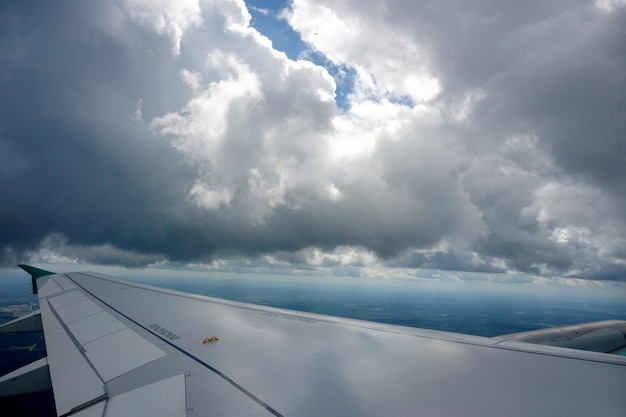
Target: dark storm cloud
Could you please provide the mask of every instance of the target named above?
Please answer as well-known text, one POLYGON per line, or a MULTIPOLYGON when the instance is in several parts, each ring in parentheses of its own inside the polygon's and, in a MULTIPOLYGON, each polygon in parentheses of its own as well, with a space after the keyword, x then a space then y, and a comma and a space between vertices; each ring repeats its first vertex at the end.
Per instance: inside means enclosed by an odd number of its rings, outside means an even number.
POLYGON ((326 70, 305 61, 290 61, 247 25, 246 11, 231 1, 200 5, 193 0, 157 6, 140 0, 117 2, 4 2, 0 8, 0 191, 0 260, 5 264, 48 254, 88 262, 140 266, 164 260, 176 263, 228 260, 232 265, 360 268, 380 261, 385 266, 481 272, 522 271, 621 280, 626 259, 626 170, 624 133, 626 129, 626 7, 618 5, 608 12, 584 1, 492 2, 390 2, 365 9, 360 2, 332 1, 333 19, 319 19, 321 3, 296 2, 288 20, 312 46, 335 63, 355 70, 355 88, 346 112, 339 111, 333 99, 335 84, 326 70), (298 27, 294 19, 299 14, 310 27, 298 27), (351 28, 343 37, 329 32, 351 28))
MULTIPOLYGON (((203 16, 205 23, 202 32, 190 33, 179 56, 172 53, 172 38, 150 30, 150 25, 134 23, 118 8, 105 2, 86 5, 80 2, 39 5, 20 2, 2 5, 3 26, 2 53, 3 59, 1 141, 2 176, 0 186, 3 192, 0 244, 3 264, 23 261, 29 252, 41 247, 78 260, 135 266, 152 262, 159 257, 173 261, 208 259, 215 251, 251 253, 279 248, 301 247, 303 243, 273 232, 281 225, 251 225, 248 218, 255 202, 237 194, 232 206, 207 211, 190 202, 189 191, 200 172, 211 168, 176 151, 169 141, 156 134, 148 122, 155 117, 183 107, 192 96, 189 86, 183 83, 180 71, 202 71, 205 81, 219 80, 219 72, 205 67, 206 55, 214 48, 221 45, 226 18, 213 10, 203 16)), ((239 116, 244 120, 233 120, 234 127, 219 150, 218 160, 225 168, 221 174, 237 186, 246 186, 247 178, 238 176, 239 171, 254 167, 258 133, 253 129, 269 117, 278 118, 281 110, 268 113, 262 108, 256 108, 257 114, 239 116)), ((287 140, 291 155, 306 159, 309 145, 287 140)), ((288 102, 289 91, 279 92, 277 101, 268 95, 269 105, 279 107, 288 102)), ((288 80, 287 90, 307 87, 295 75, 288 80)), ((311 124, 321 123, 304 102, 302 111, 311 115, 311 124)))
MULTIPOLYGON (((487 238, 479 241, 478 251, 510 260, 512 266, 521 270, 538 272, 541 264, 561 270, 570 268, 581 260, 589 262, 586 266, 575 265, 590 272, 601 263, 613 263, 610 259, 592 259, 599 246, 605 251, 624 246, 625 242, 606 235, 600 230, 603 226, 624 232, 626 223, 624 215, 625 178, 626 124, 626 79, 622 70, 626 65, 626 50, 623 46, 626 39, 626 8, 622 7, 607 15, 595 10, 590 2, 551 3, 539 2, 536 7, 531 3, 523 5, 525 13, 506 10, 499 15, 512 17, 517 20, 494 19, 500 23, 477 25, 489 33, 489 38, 501 40, 484 44, 481 50, 481 36, 462 36, 469 42, 475 42, 462 49, 460 56, 438 54, 445 48, 434 48, 437 61, 449 79, 453 94, 459 89, 483 89, 486 93, 485 98, 477 104, 471 118, 472 126, 482 126, 494 142, 511 132, 520 131, 536 137, 535 146, 554 161, 554 173, 525 171, 540 175, 541 185, 523 188, 508 180, 506 189, 499 189, 500 202, 485 204, 479 201, 484 192, 472 193, 474 200, 483 210, 490 233, 487 238), (541 222, 528 211, 529 202, 515 200, 536 198, 537 189, 549 182, 564 182, 568 185, 574 183, 586 188, 588 183, 602 190, 602 198, 620 206, 623 214, 606 218, 600 212, 581 223, 567 223, 569 219, 560 218, 556 215, 547 222, 541 222), (552 238, 555 227, 582 227, 591 231, 598 240, 591 245, 586 241, 555 242, 552 238), (473 52, 475 60, 470 60, 469 67, 460 59, 473 52)), ((594 211, 601 202, 579 198, 568 201, 580 211, 594 211)), ((510 7, 501 4, 492 10, 510 7)), ((497 190, 486 187, 489 194, 497 190)))
MULTIPOLYGON (((146 128, 133 118, 139 98, 151 93, 163 70, 147 71, 156 61, 155 55, 169 53, 162 41, 135 28, 132 34, 142 41, 144 56, 136 56, 136 52, 88 17, 99 14, 96 6, 77 2, 66 8, 53 3, 35 4, 20 2, 13 5, 4 2, 2 15, 12 22, 13 31, 3 38, 2 48, 5 66, 2 79, 2 118, 0 128, 3 169, 0 187, 3 191, 1 245, 10 256, 9 263, 23 258, 24 251, 35 249, 41 240, 52 233, 61 233, 73 242, 87 245, 111 242, 123 249, 139 244, 148 249, 161 236, 166 236, 168 226, 161 223, 161 214, 178 210, 176 201, 182 197, 186 168, 179 165, 167 144, 155 140, 146 128)), ((163 108, 158 92, 148 102, 163 108)), ((168 99, 176 103, 175 87, 168 99)))
MULTIPOLYGON (((440 82, 440 92, 436 102, 450 118, 447 128, 453 130, 458 149, 451 150, 451 162, 459 150, 464 151, 464 162, 456 166, 471 201, 481 213, 486 232, 476 239, 468 240, 469 248, 485 257, 504 261, 509 268, 533 273, 574 270, 581 276, 590 276, 603 265, 620 265, 624 263, 626 220, 624 208, 625 183, 626 80, 623 69, 626 65, 626 8, 623 2, 556 1, 505 2, 487 0, 466 2, 388 1, 383 8, 363 8, 361 2, 347 0, 336 2, 294 2, 291 21, 313 47, 334 57, 336 61, 361 65, 383 84, 390 70, 398 79, 423 67, 440 82), (352 23, 351 28, 356 36, 331 44, 325 34, 337 32, 336 22, 324 23, 333 13, 341 20, 352 23), (382 52, 399 44, 407 51, 415 50, 412 61, 382 52), (380 33, 375 39, 357 35, 367 30, 380 33), (385 59, 393 63, 380 68, 371 63, 385 59), (389 27, 395 28, 393 34, 385 33, 389 27)), ((415 184, 421 181, 404 173, 409 165, 395 160, 389 166, 390 171, 415 184)), ((610 267, 618 279, 625 279, 619 268, 610 267)), ((397 84, 387 82, 386 88, 399 88, 397 84)), ((445 256, 437 265, 446 269, 445 256)), ((418 140, 419 129, 410 140, 418 140)), ((435 222, 439 213, 432 213, 435 222)))

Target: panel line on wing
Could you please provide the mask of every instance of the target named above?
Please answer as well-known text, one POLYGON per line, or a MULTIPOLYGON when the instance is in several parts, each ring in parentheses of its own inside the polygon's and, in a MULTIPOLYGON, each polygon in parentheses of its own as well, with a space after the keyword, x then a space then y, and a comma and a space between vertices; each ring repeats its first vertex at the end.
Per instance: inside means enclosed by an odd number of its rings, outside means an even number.
POLYGON ((103 310, 102 311, 73 322, 68 325, 71 330, 81 344, 86 345, 86 344, 100 339, 108 335, 126 328, 124 324, 114 318, 109 314, 103 310))
POLYGON ((106 402, 108 399, 108 393, 107 395, 106 393, 101 396, 93 399, 73 408, 68 412, 58 417, 66 417, 79 413, 84 410, 94 406, 95 405, 104 401, 106 406, 106 402))
POLYGON ((54 279, 57 284, 63 288, 63 290, 70 290, 74 288, 76 288, 76 286, 73 282, 69 280, 68 276, 65 274, 61 275, 59 274, 52 277, 52 279, 54 279))
POLYGON ((92 404, 88 407, 79 411, 74 412, 70 415, 73 417, 102 417, 106 415, 105 412, 108 401, 102 401, 95 404, 92 404))

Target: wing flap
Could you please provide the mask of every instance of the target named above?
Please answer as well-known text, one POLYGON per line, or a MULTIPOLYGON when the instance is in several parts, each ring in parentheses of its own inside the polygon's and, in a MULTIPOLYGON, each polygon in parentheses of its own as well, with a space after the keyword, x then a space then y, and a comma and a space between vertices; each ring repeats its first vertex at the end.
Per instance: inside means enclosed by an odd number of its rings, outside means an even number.
POLYGON ((86 354, 98 372, 106 382, 127 372, 166 355, 161 349, 149 342, 132 330, 128 328, 123 329, 110 334, 85 345, 86 354))
POLYGON ((98 375, 78 348, 62 324, 52 311, 48 303, 44 301, 40 303, 49 364, 50 376, 52 383, 57 413, 60 417, 74 409, 101 397, 106 393, 103 381, 98 375))

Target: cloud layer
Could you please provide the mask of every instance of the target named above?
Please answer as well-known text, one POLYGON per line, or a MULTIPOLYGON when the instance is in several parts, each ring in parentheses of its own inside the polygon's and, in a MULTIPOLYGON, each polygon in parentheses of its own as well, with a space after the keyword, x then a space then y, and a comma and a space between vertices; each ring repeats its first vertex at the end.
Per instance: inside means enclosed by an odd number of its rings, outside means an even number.
POLYGON ((0 153, 0 253, 3 264, 45 257, 134 266, 161 262, 259 264, 296 267, 366 267, 373 264, 394 267, 568 275, 626 281, 626 3, 619 1, 533 1, 511 4, 490 0, 449 2, 415 1, 295 0, 277 16, 299 34, 306 47, 297 61, 274 49, 270 40, 251 26, 251 17, 244 1, 133 1, 120 2, 4 2, 0 7, 0 153), (337 106, 337 88, 346 88, 346 106, 337 106), (326 59, 328 66, 313 64, 312 55, 326 59))

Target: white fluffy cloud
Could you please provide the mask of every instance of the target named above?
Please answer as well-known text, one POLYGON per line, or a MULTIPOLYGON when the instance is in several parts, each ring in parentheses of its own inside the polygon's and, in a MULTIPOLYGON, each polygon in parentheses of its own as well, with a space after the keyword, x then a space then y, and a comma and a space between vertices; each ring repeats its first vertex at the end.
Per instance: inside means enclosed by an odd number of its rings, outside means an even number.
POLYGON ((202 24, 201 7, 199 0, 182 0, 174 2, 167 0, 130 0, 116 3, 124 11, 127 17, 139 23, 150 27, 160 34, 164 34, 170 37, 173 44, 173 51, 175 55, 180 55, 181 42, 184 32, 194 26, 202 24))
POLYGON ((436 97, 440 89, 439 81, 430 71, 427 54, 419 40, 395 26, 391 26, 385 18, 389 6, 384 2, 372 2, 364 3, 345 1, 319 1, 295 0, 290 9, 283 13, 290 25, 301 34, 303 40, 322 53, 337 65, 348 65, 356 70, 356 99, 371 97, 388 97, 399 99, 405 97, 418 102, 431 100, 436 97))
POLYGON ((93 10, 78 3, 35 11, 21 4, 1 6, 2 102, 8 113, 0 117, 0 160, 14 161, 0 167, 1 185, 37 191, 18 193, 12 206, 2 208, 2 253, 5 263, 40 249, 133 265, 162 258, 177 262, 214 262, 220 259, 272 259, 271 265, 421 267, 493 272, 511 270, 623 280, 626 269, 625 166, 623 67, 626 6, 621 1, 533 1, 511 4, 488 0, 447 3, 436 1, 295 1, 280 14, 308 46, 297 61, 274 49, 271 41, 251 25, 252 19, 243 1, 154 1, 95 2, 93 10), (349 88, 346 107, 336 105, 337 88, 349 88), (332 67, 346 71, 344 85, 332 78, 332 67), (327 65, 316 64, 315 56, 326 58, 327 65))

